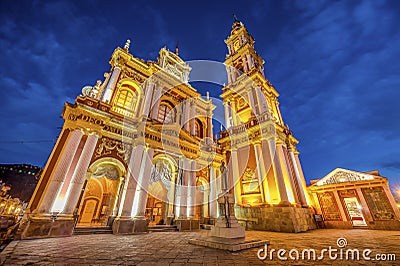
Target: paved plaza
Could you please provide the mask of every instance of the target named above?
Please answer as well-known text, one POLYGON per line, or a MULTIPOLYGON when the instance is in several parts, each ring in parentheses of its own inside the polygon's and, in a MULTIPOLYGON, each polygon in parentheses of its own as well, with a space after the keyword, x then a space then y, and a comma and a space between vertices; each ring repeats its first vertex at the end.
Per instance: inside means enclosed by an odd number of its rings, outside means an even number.
POLYGON ((0 255, 2 265, 138 265, 260 265, 264 264, 279 265, 400 265, 400 231, 360 230, 319 229, 303 233, 289 233, 250 231, 246 231, 246 235, 250 237, 269 240, 268 252, 272 249, 283 249, 288 250, 282 256, 288 257, 287 261, 281 261, 274 252, 272 261, 268 258, 262 261, 257 256, 258 248, 234 252, 219 250, 188 244, 188 239, 203 237, 209 232, 204 230, 192 232, 155 232, 137 235, 84 235, 60 238, 29 240, 11 242, 0 255), (338 249, 337 238, 344 238, 347 243, 341 242, 343 254, 349 249, 358 249, 361 257, 364 249, 371 249, 372 253, 368 254, 371 260, 340 260, 337 252, 338 259, 330 260, 327 252, 323 260, 312 261, 299 259, 294 261, 287 256, 291 249, 299 249, 301 258, 301 251, 305 249, 315 249, 318 257, 323 249, 334 248, 338 249), (374 259, 376 254, 395 254, 398 261, 378 261, 374 259))

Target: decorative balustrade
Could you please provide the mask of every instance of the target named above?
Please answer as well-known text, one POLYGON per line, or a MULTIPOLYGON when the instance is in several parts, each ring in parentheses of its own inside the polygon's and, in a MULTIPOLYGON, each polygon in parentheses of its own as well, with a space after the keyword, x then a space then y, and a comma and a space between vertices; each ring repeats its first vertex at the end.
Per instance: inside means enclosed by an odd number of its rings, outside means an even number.
POLYGON ((116 106, 114 106, 110 109, 113 111, 124 116, 130 117, 131 118, 135 118, 135 114, 134 111, 120 107, 116 106))

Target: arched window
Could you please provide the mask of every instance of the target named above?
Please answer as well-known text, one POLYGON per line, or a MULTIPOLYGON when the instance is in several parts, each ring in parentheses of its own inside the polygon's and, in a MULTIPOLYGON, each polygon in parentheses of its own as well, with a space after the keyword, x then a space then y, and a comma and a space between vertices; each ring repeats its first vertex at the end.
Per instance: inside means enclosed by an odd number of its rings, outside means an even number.
POLYGON ((172 123, 173 112, 171 108, 168 105, 161 103, 159 107, 158 113, 157 120, 164 123, 172 123))
POLYGON ((120 114, 125 116, 134 117, 135 113, 135 108, 137 103, 138 97, 137 92, 134 87, 127 85, 123 85, 118 91, 114 100, 114 104, 112 108, 112 110, 120 114))
POLYGON ((117 97, 116 100, 116 105, 123 108, 128 109, 132 109, 130 108, 134 107, 134 103, 136 102, 136 99, 134 99, 134 95, 132 91, 128 89, 122 88, 119 92, 117 97))
POLYGON ((199 120, 195 119, 195 128, 194 135, 200 138, 204 137, 203 136, 203 133, 201 123, 199 120))

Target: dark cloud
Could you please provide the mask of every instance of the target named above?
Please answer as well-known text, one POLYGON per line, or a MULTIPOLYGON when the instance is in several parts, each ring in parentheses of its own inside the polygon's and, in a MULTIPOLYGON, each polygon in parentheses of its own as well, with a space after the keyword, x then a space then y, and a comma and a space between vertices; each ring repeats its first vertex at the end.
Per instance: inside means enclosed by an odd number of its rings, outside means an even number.
MULTIPOLYGON (((179 41, 180 55, 187 60, 199 59, 223 61, 227 52, 223 41, 229 34, 234 12, 242 20, 256 40, 256 49, 266 61, 266 75, 281 95, 280 100, 283 117, 300 141, 299 147, 305 173, 308 179, 320 178, 336 167, 341 167, 363 171, 378 169, 394 183, 400 178, 397 163, 393 158, 400 158, 400 151, 394 147, 400 147, 399 97, 400 77, 400 36, 398 32, 400 7, 396 1, 365 1, 359 2, 337 1, 262 1, 250 5, 242 1, 232 2, 228 5, 215 1, 204 1, 189 5, 175 4, 163 1, 140 4, 127 2, 85 1, 74 2, 73 1, 0 1, 0 65, 0 83, 2 96, 0 100, 0 114, 2 118, 0 141, 53 139, 57 137, 62 121, 59 117, 64 101, 72 101, 84 85, 94 84, 109 69, 108 60, 114 48, 123 45, 127 38, 132 39, 131 52, 141 58, 155 60, 161 47, 165 45, 171 50, 175 49, 175 43, 179 41)), ((43 165, 51 151, 53 143, 11 144, 1 144, 1 162, 23 162, 43 165)), ((199 92, 210 91, 211 96, 218 97, 220 93, 219 89, 209 85, 199 85, 199 92)))

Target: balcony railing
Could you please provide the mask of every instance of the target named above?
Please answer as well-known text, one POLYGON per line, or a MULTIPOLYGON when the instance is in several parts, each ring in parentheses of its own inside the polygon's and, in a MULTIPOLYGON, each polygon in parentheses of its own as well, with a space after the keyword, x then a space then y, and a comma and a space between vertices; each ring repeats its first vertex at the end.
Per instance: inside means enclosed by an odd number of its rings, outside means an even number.
POLYGON ((135 116, 135 115, 134 111, 128 109, 122 108, 124 107, 113 106, 111 110, 115 112, 124 116, 131 117, 129 118, 134 118, 135 116))
POLYGON ((259 124, 268 121, 275 121, 274 117, 268 112, 266 112, 257 117, 251 117, 248 121, 243 124, 236 126, 220 132, 220 138, 224 138, 230 136, 228 135, 233 135, 242 133, 246 131, 246 130, 259 124))

